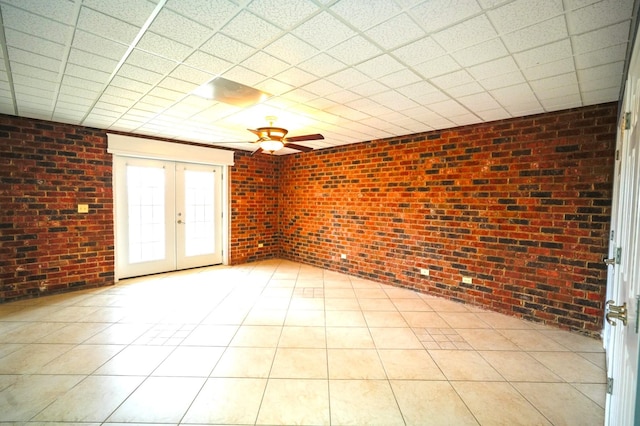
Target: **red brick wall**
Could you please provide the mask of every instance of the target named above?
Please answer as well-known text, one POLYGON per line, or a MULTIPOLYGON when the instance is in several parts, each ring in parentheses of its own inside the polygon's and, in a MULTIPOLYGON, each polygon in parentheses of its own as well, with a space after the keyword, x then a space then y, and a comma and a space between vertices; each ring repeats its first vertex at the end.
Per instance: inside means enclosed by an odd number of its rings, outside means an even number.
POLYGON ((600 330, 607 274, 601 260, 607 252, 615 141, 616 104, 603 105, 353 145, 281 158, 280 217, 281 257, 384 282, 428 292, 513 315, 595 335, 600 330), (420 268, 430 269, 430 277, 420 276, 420 268), (472 284, 462 283, 462 276, 472 277, 472 284))
POLYGON ((66 290, 93 287, 113 283, 114 272, 111 156, 106 154, 106 134, 98 130, 0 115, 0 301, 37 296, 66 290), (78 203, 89 205, 89 214, 76 213, 78 203))
MULTIPOLYGON (((70 290, 114 284, 114 263, 112 169, 112 156, 108 154, 106 132, 79 126, 0 115, 0 302, 70 290), (77 213, 77 204, 89 204, 90 214, 77 213)), ((247 154, 236 153, 236 166, 231 168, 231 223, 230 262, 234 264, 274 257, 278 253, 277 214, 277 168, 274 157, 263 155, 251 157, 247 154)))
POLYGON ((231 217, 230 242, 231 248, 230 252, 231 256, 230 263, 237 264, 277 257, 279 252, 278 225, 278 157, 264 154, 251 156, 251 153, 237 152, 235 156, 235 165, 230 169, 231 217))

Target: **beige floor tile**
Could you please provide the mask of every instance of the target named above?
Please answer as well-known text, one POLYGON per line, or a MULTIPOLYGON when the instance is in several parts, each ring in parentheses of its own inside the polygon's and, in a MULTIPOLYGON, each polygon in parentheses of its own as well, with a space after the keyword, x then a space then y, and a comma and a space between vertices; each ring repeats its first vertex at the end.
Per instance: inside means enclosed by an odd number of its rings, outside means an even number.
POLYGON ((354 288, 356 296, 360 299, 389 299, 388 294, 381 288, 377 287, 375 288, 354 288))
POLYGON ((493 381, 500 381, 504 380, 500 374, 476 352, 472 351, 444 350, 432 350, 428 352, 449 381, 460 380, 493 381))
POLYGON ((402 312, 403 316, 411 328, 447 328, 449 327, 448 323, 441 318, 436 312, 402 312))
POLYGON ((467 312, 469 311, 464 304, 448 300, 441 298, 426 298, 425 300, 434 311, 441 312, 467 312))
POLYGON ((235 336, 239 328, 237 325, 212 325, 204 324, 197 327, 184 339, 183 344, 193 346, 227 346, 235 336))
POLYGON ((290 309, 285 320, 285 326, 316 326, 323 327, 325 324, 325 318, 324 311, 318 310, 294 310, 290 309))
POLYGON ((205 384, 184 417, 183 422, 191 424, 254 424, 257 418, 258 412, 263 396, 267 381, 266 379, 244 378, 210 378, 205 384))
POLYGON ((21 375, 19 376, 10 376, 0 377, 5 384, 4 389, 0 394, 0 422, 23 422, 28 420, 68 391, 81 381, 86 376, 74 375, 21 375), (5 383, 12 382, 9 386, 5 383))
POLYGON ((38 343, 66 343, 71 344, 76 343, 81 343, 110 326, 112 324, 92 322, 90 323, 71 323, 62 328, 39 339, 38 343))
POLYGON ((497 330, 489 329, 458 329, 457 331, 460 336, 472 347, 477 350, 502 350, 517 351, 521 350, 517 345, 512 342, 497 330))
POLYGON ((242 324, 245 325, 279 326, 283 326, 285 318, 287 314, 287 310, 283 309, 252 309, 249 313, 244 320, 242 324))
POLYGON ((403 316, 399 312, 389 311, 365 311, 364 316, 368 326, 371 327, 409 327, 403 316))
POLYGON ((376 348, 370 333, 369 328, 363 327, 327 327, 326 330, 327 348, 376 348))
POLYGON ((604 351, 602 341, 575 333, 562 330, 548 329, 538 331, 545 336, 550 338, 569 349, 576 352, 588 352, 603 353, 604 351))
POLYGON ((439 368, 435 363, 426 350, 407 350, 403 349, 397 350, 384 349, 378 351, 387 375, 389 379, 408 380, 445 380, 445 377, 439 368))
POLYGON ((362 311, 392 311, 397 312, 397 308, 390 299, 384 299, 368 298, 366 299, 359 299, 359 304, 362 311))
POLYGON ((325 287, 324 294, 326 299, 356 299, 356 294, 352 288, 343 288, 325 287))
POLYGON ((38 370, 38 374, 90 374, 100 367, 125 348, 125 345, 78 345, 48 363, 38 370))
POLYGON ((606 383, 606 373, 604 369, 604 364, 601 368, 596 366, 579 355, 572 352, 529 352, 533 357, 563 379, 571 383, 606 383))
POLYGON ((164 361, 174 348, 163 346, 128 346, 100 367, 95 373, 101 375, 127 375, 142 376, 151 374, 160 363, 164 361))
POLYGON ((276 348, 260 348, 228 347, 225 351, 210 376, 215 377, 244 378, 246 377, 253 378, 264 378, 268 377, 273 363, 276 348))
POLYGON ((382 349, 423 349, 423 346, 411 328, 370 328, 371 335, 377 348, 382 349))
POLYGON ((404 299, 400 298, 392 298, 392 302, 399 311, 404 312, 413 312, 411 311, 419 312, 432 311, 432 308, 423 300, 418 297, 414 298, 408 298, 404 299))
POLYGON ((394 300, 394 303, 398 299, 408 299, 421 300, 420 295, 417 291, 406 288, 395 287, 387 286, 383 286, 383 288, 386 293, 388 297, 394 300))
POLYGON ((84 342, 87 344, 100 344, 107 345, 112 344, 119 345, 130 344, 151 328, 151 324, 141 324, 119 323, 111 325, 107 328, 96 334, 84 342))
POLYGON ((328 367, 330 379, 384 379, 387 377, 384 369, 376 350, 362 349, 328 349, 328 367))
POLYGON ((224 352, 225 348, 221 347, 208 347, 185 346, 177 347, 153 372, 153 376, 171 376, 194 377, 208 377, 224 352))
POLYGON ((35 417, 34 420, 38 421, 77 422, 103 422, 143 381, 144 377, 128 376, 89 376, 71 390, 62 396, 35 417))
POLYGON ((180 421, 203 385, 206 379, 202 378, 160 377, 150 377, 144 381, 108 419, 109 422, 176 423, 180 421))
POLYGON ((589 361, 593 364, 601 368, 606 365, 606 355, 604 351, 600 352, 575 352, 589 361))
POLYGON ((599 426, 604 424, 604 414, 601 407, 567 383, 514 383, 515 388, 544 415, 554 426, 568 426, 572 425, 591 426, 599 426))
POLYGON ((354 298, 325 298, 325 309, 328 313, 328 311, 356 311, 360 312, 360 305, 357 298, 353 297, 354 298))
POLYGON ((318 292, 319 293, 323 294, 324 290, 322 289, 315 289, 317 294, 313 298, 309 297, 293 297, 290 303, 289 308, 291 310, 295 310, 324 311, 325 307, 324 296, 317 296, 318 292))
POLYGON ((420 426, 428 424, 457 426, 472 425, 479 425, 474 417, 450 384, 445 381, 439 381, 391 380, 391 385, 407 426, 420 426))
POLYGON ((367 325, 363 315, 361 311, 337 310, 325 311, 326 321, 326 327, 366 327, 367 325))
POLYGON ((549 421, 514 389, 508 382, 471 382, 461 381, 459 382, 451 382, 451 384, 480 424, 485 425, 507 425, 511 426, 520 425, 552 425, 549 421))
POLYGON ((233 306, 226 308, 221 308, 217 309, 207 316, 202 322, 203 325, 241 325, 248 315, 251 309, 251 306, 245 307, 234 307, 233 306))
POLYGON ((458 329, 486 329, 490 327, 490 326, 479 318, 475 313, 467 312, 440 312, 439 316, 447 322, 450 327, 458 329))
POLYGON ((56 322, 67 322, 71 323, 85 320, 86 318, 90 319, 91 315, 98 309, 95 307, 71 306, 67 306, 59 309, 47 316, 47 321, 56 322))
POLYGON ((229 344, 229 346, 238 347, 277 347, 281 332, 282 327, 278 326, 256 326, 244 325, 239 327, 235 335, 229 344))
POLYGON ((513 351, 481 351, 480 353, 484 359, 500 373, 507 381, 530 382, 561 382, 561 378, 525 352, 513 351))
POLYGON ((327 380, 278 379, 270 379, 267 385, 256 424, 263 425, 330 425, 328 385, 327 380))
POLYGON ((388 381, 384 380, 330 380, 331 422, 337 425, 376 425, 389 426, 405 424, 401 413, 388 381))
POLYGON ((0 361, 0 374, 28 374, 38 372, 42 367, 72 349, 75 345, 61 344, 32 344, 26 345, 2 358, 0 361))
POLYGON ((475 314, 483 321, 492 327, 496 329, 531 329, 531 324, 524 320, 517 318, 508 316, 503 314, 492 312, 480 312, 475 314))
POLYGON ((289 348, 278 348, 276 354, 269 378, 276 378, 305 379, 328 379, 327 364, 327 349, 289 348))
POLYGON ((539 330, 500 330, 500 333, 523 350, 530 351, 568 351, 567 348, 541 333, 539 330))
POLYGON ((606 384, 577 383, 574 383, 573 386, 597 404, 602 408, 606 407, 605 406, 606 400, 606 384))
POLYGON ((279 343, 279 347, 315 348, 322 348, 326 347, 325 328, 323 327, 309 327, 285 326, 282 331, 279 343))
POLYGON ((46 336, 67 326, 68 324, 57 322, 30 322, 18 327, 13 328, 0 335, 0 343, 33 343, 38 341, 46 336))

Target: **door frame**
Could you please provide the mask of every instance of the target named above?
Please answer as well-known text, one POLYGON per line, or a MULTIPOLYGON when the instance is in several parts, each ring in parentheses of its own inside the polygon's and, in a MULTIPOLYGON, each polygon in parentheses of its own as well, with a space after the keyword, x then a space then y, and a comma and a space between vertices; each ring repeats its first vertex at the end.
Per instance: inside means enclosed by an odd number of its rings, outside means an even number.
MULTIPOLYGON (((117 157, 130 157, 157 160, 221 166, 223 170, 222 197, 222 242, 223 252, 222 261, 225 266, 229 264, 230 233, 230 216, 229 212, 230 198, 229 168, 234 165, 234 151, 157 140, 139 137, 128 136, 117 134, 107 133, 107 152, 117 157)), ((114 258, 115 268, 114 281, 118 283, 118 244, 115 225, 114 228, 114 258)), ((112 173, 112 178, 114 218, 118 207, 115 192, 118 182, 118 177, 116 173, 112 173)))

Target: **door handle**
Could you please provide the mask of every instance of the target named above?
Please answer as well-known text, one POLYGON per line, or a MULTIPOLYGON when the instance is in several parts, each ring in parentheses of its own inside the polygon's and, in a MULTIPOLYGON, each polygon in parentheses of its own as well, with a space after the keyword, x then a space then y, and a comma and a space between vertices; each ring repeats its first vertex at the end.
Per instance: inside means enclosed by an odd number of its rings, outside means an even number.
POLYGON ((615 302, 612 300, 606 301, 606 309, 607 311, 605 317, 608 323, 613 326, 617 325, 616 319, 617 320, 621 321, 626 327, 627 323, 627 306, 626 302, 622 305, 614 305, 615 302))
POLYGON ((614 258, 603 258, 603 262, 608 266, 611 265, 615 265, 616 261, 616 259, 614 258))
POLYGON ((178 224, 182 224, 185 223, 181 220, 178 220, 177 222, 178 224))

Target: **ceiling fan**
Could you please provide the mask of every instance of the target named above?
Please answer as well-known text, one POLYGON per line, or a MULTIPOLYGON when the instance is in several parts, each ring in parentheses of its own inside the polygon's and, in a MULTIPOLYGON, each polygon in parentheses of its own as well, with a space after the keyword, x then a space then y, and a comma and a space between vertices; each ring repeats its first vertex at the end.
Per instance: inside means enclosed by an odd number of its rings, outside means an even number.
POLYGON ((319 134, 313 134, 289 137, 286 137, 288 130, 280 127, 274 127, 273 124, 277 118, 274 116, 267 116, 266 119, 270 125, 265 127, 260 127, 256 129, 246 129, 258 136, 258 140, 249 143, 259 144, 258 149, 253 152, 252 155, 262 152, 272 153, 285 147, 304 152, 312 151, 313 148, 295 144, 291 142, 298 142, 324 139, 323 135, 319 134))

